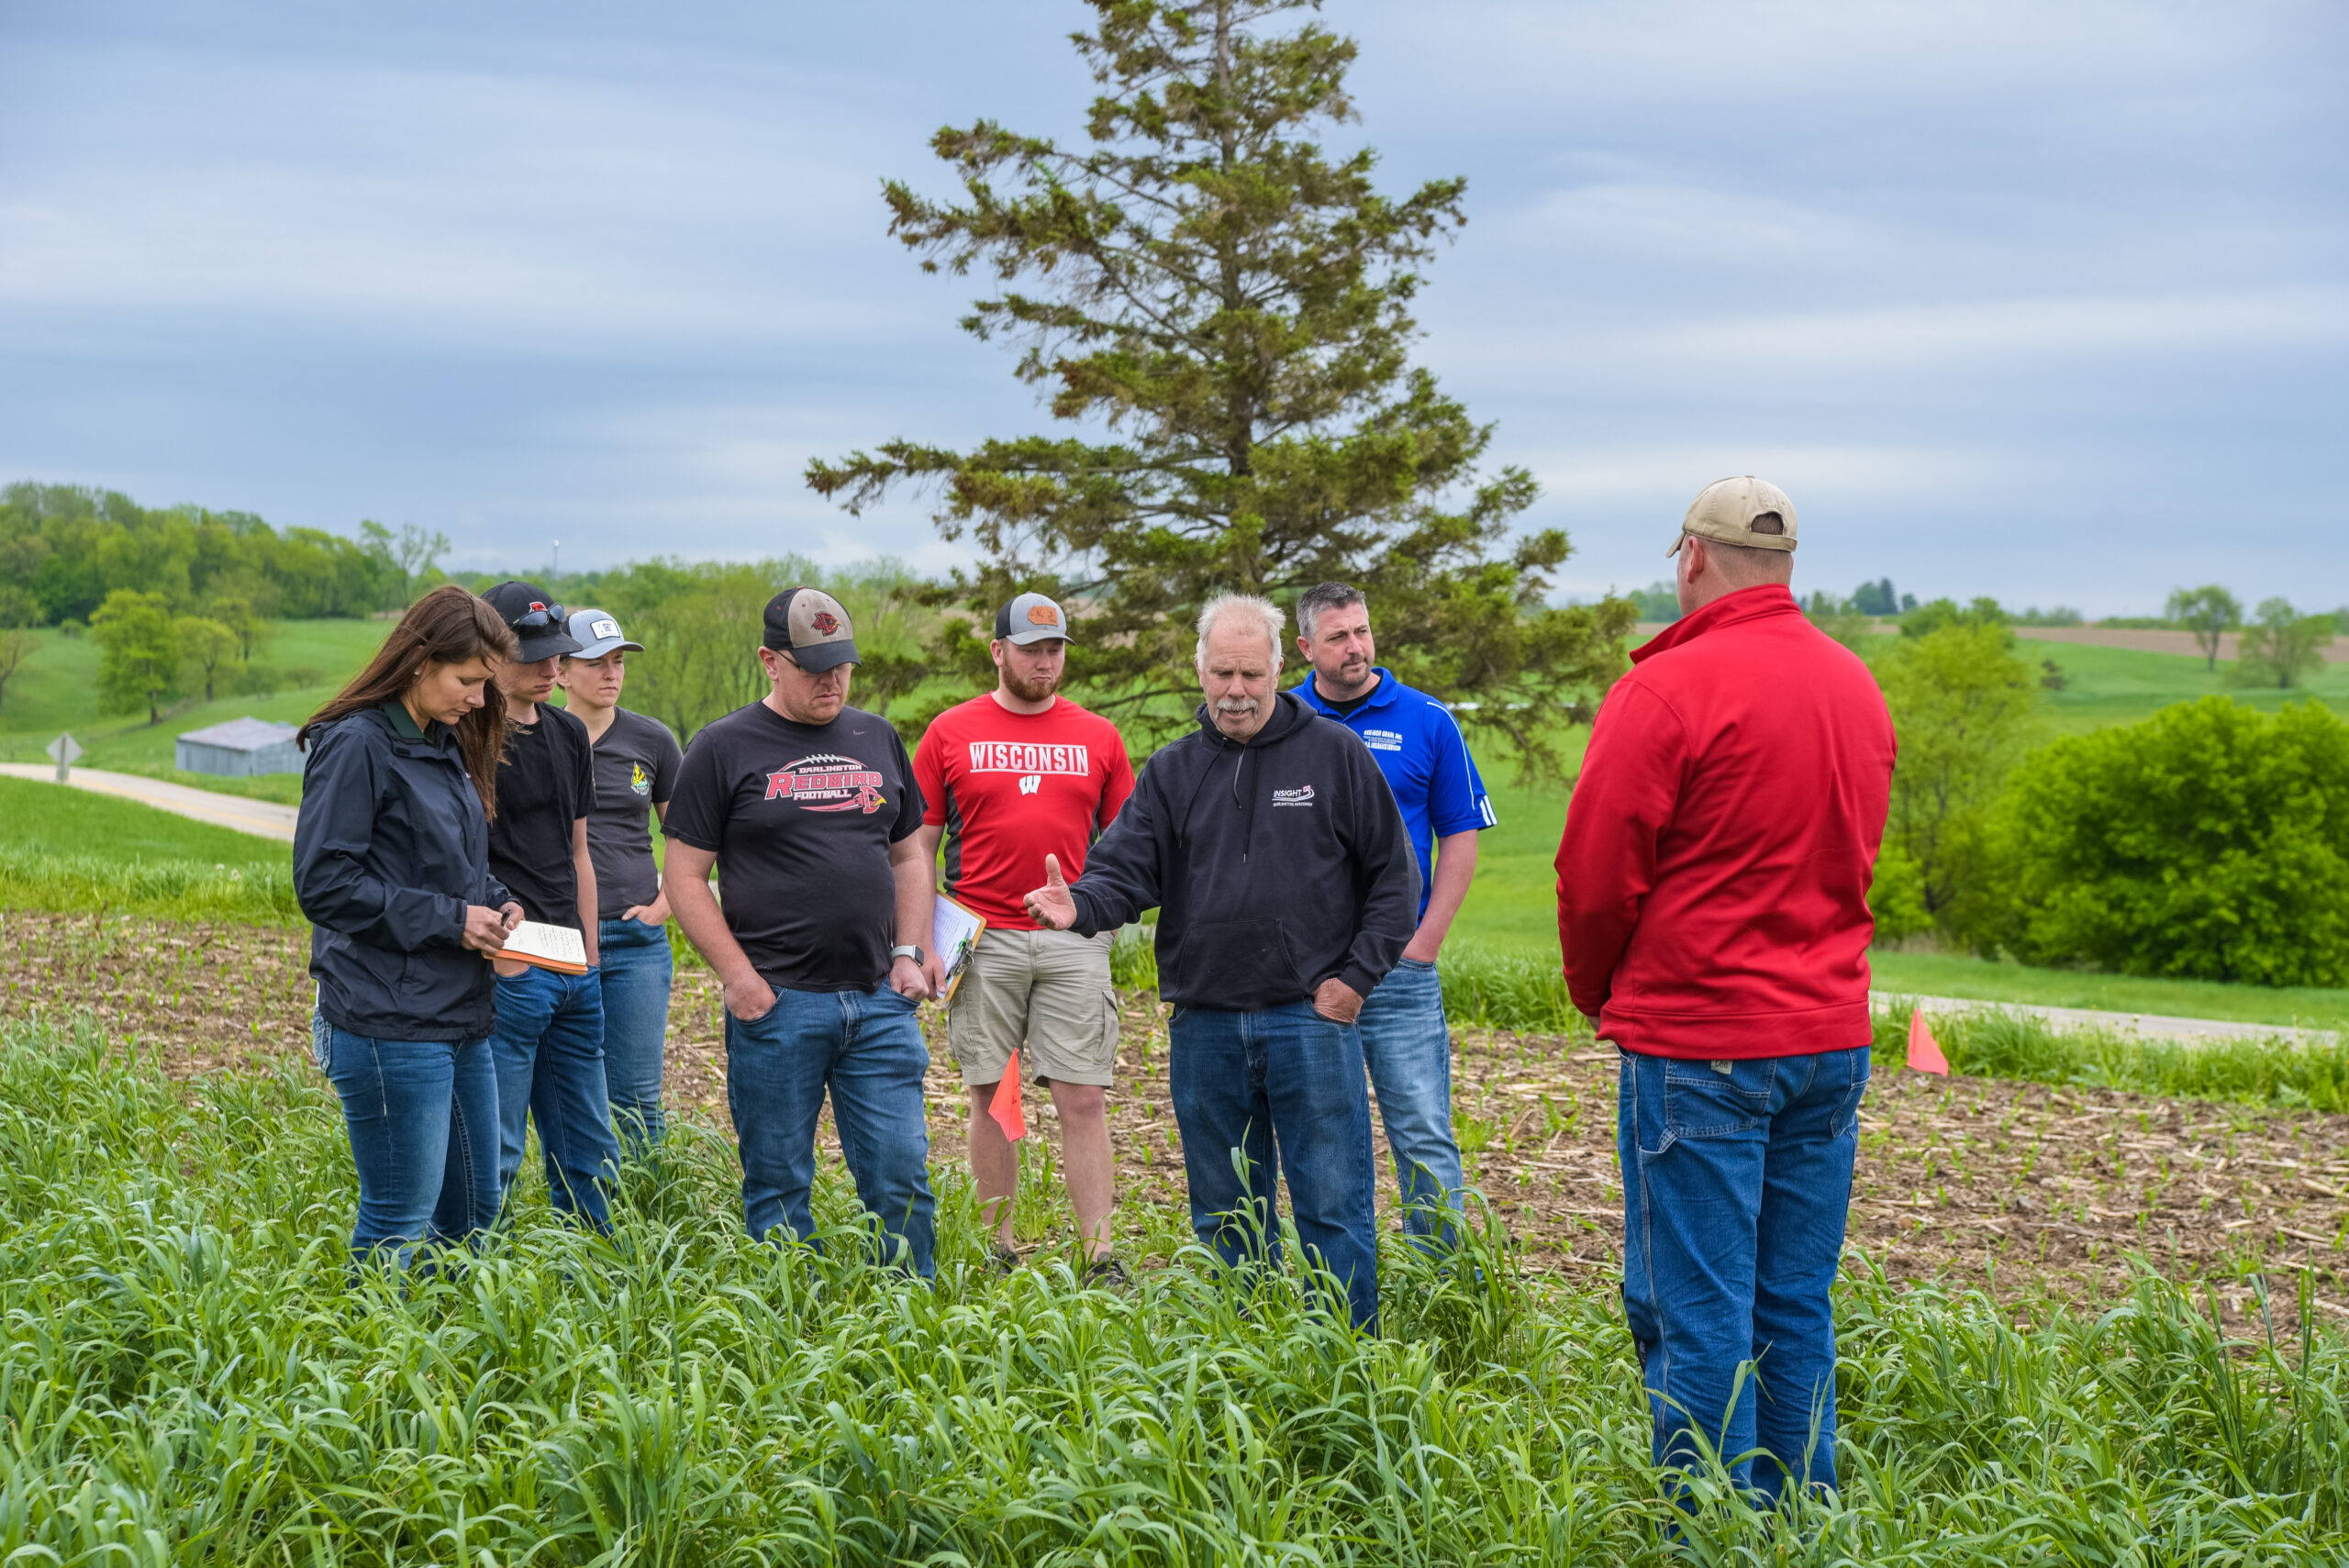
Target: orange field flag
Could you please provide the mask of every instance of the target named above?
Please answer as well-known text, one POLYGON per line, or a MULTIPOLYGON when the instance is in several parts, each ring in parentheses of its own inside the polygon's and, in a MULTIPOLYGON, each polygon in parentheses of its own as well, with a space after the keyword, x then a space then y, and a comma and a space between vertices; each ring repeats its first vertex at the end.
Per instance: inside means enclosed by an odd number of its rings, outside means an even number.
POLYGON ((1919 1006, 1913 1013, 1909 1036, 1907 1064, 1911 1071, 1949 1076, 1951 1069, 1919 1006))
POLYGON ((1017 1142, 1027 1135, 1019 1055, 1016 1048, 989 1105, 989 1115, 1001 1128, 1007 1140, 1017 1142))

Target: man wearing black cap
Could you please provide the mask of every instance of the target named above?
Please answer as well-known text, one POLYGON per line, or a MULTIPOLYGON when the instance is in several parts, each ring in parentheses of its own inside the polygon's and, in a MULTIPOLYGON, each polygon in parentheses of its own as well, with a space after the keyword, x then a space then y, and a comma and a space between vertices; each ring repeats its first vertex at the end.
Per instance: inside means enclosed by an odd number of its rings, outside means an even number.
POLYGON ((507 751, 497 772, 497 810, 489 826, 490 864, 531 920, 577 929, 582 934, 589 973, 572 976, 507 960, 497 960, 497 1021, 491 1043, 500 1097, 500 1193, 508 1196, 524 1158, 527 1123, 536 1120, 554 1206, 600 1229, 609 1228, 606 1187, 618 1169, 618 1149, 612 1130, 603 1051, 604 1018, 597 963, 597 891, 587 839, 587 820, 595 806, 592 742, 580 719, 548 703, 566 656, 582 647, 567 631, 565 609, 536 585, 509 580, 483 595, 519 640, 518 658, 496 670, 508 717, 507 751))
POLYGON ((724 985, 729 1097, 742 1162, 746 1229, 756 1239, 778 1230, 810 1240, 816 1125, 828 1091, 847 1162, 864 1207, 879 1218, 888 1255, 925 1277, 931 1273, 934 1228, 922 1084, 930 1060, 914 1012, 938 984, 938 962, 918 945, 929 933, 935 894, 918 836, 924 807, 902 740, 885 719, 845 705, 857 652, 848 612, 827 593, 798 586, 770 601, 759 658, 772 686, 767 697, 703 727, 688 747, 667 817, 666 884, 675 917, 724 985), (724 887, 722 910, 707 882, 715 868, 724 887))

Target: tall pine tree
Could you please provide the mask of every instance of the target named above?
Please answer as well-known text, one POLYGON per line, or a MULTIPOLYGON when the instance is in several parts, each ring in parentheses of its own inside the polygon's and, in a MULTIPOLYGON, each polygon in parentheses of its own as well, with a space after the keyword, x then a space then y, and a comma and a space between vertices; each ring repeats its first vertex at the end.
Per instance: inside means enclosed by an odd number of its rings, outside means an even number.
POLYGON ((939 131, 931 146, 961 178, 960 199, 934 202, 897 181, 885 186, 892 230, 934 272, 986 268, 1005 287, 962 321, 978 339, 1023 340, 1018 376, 1046 391, 1052 414, 1098 434, 994 439, 963 452, 903 439, 807 469, 808 485, 856 512, 902 484, 937 488, 944 537, 974 540, 981 563, 945 592, 982 618, 948 631, 938 662, 985 675, 993 607, 1023 588, 1053 593, 1078 617, 1069 683, 1129 729, 1161 735, 1185 721, 1197 693, 1191 660, 1196 608, 1217 591, 1258 591, 1286 602, 1322 580, 1352 581, 1369 595, 1383 657, 1403 679, 1459 705, 1464 722, 1507 740, 1529 772, 1555 773, 1558 720, 1587 717, 1589 697, 1619 669, 1631 606, 1548 607, 1549 574, 1571 550, 1562 529, 1512 537, 1510 521, 1537 497, 1536 482, 1520 467, 1477 472, 1494 434, 1408 360, 1410 306, 1436 242, 1464 223, 1464 179, 1431 181, 1400 201, 1377 192, 1371 150, 1332 159, 1311 135, 1357 117, 1344 84, 1356 46, 1310 19, 1289 32, 1269 26, 1319 0, 1091 0, 1097 26, 1071 37, 1100 84, 1079 150, 984 122, 939 131))

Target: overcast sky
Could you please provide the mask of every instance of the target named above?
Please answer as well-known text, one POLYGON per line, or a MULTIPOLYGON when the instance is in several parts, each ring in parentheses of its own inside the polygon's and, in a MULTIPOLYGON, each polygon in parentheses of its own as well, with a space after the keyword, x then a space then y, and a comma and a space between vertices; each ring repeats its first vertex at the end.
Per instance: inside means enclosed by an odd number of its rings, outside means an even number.
MULTIPOLYGON (((2173 585, 2212 580, 2327 608, 2349 598, 2342 431, 2349 410, 2349 6, 2318 3, 1842 3, 1330 0, 1326 21, 1361 39, 1360 123, 1331 139, 1377 146, 1389 186, 1464 173, 1471 225, 1432 267, 1419 355, 1544 485, 1531 522, 1566 526, 1577 548, 1560 585, 1579 595, 1653 581, 1689 496, 1720 474, 1757 471, 1790 491, 1802 518, 1798 588, 1892 576, 1902 590, 2149 613, 2173 585)), ((462 565, 597 564, 652 554, 953 560, 916 502, 852 522, 804 490, 804 462, 900 435, 949 443, 1049 424, 996 350, 955 330, 971 283, 929 277, 884 233, 883 177, 948 189, 924 142, 940 123, 982 117, 1063 135, 1090 89, 1063 36, 1090 14, 1069 0, 337 6, 0 0, 0 479, 38 476, 345 530, 365 517, 446 530, 462 565)))

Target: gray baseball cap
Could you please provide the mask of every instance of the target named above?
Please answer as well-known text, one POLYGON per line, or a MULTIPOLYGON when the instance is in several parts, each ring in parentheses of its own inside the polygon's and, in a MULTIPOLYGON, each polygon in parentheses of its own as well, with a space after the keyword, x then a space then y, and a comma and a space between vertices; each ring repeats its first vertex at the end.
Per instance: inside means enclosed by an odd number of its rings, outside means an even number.
POLYGON ((573 612, 568 618, 567 629, 572 639, 581 644, 580 650, 570 657, 592 662, 617 651, 643 651, 644 644, 625 638, 616 618, 600 609, 589 608, 573 612))
POLYGON ((1022 646, 1051 639, 1069 639, 1067 618, 1056 602, 1042 595, 1031 592, 1019 595, 997 611, 994 638, 1022 646))

